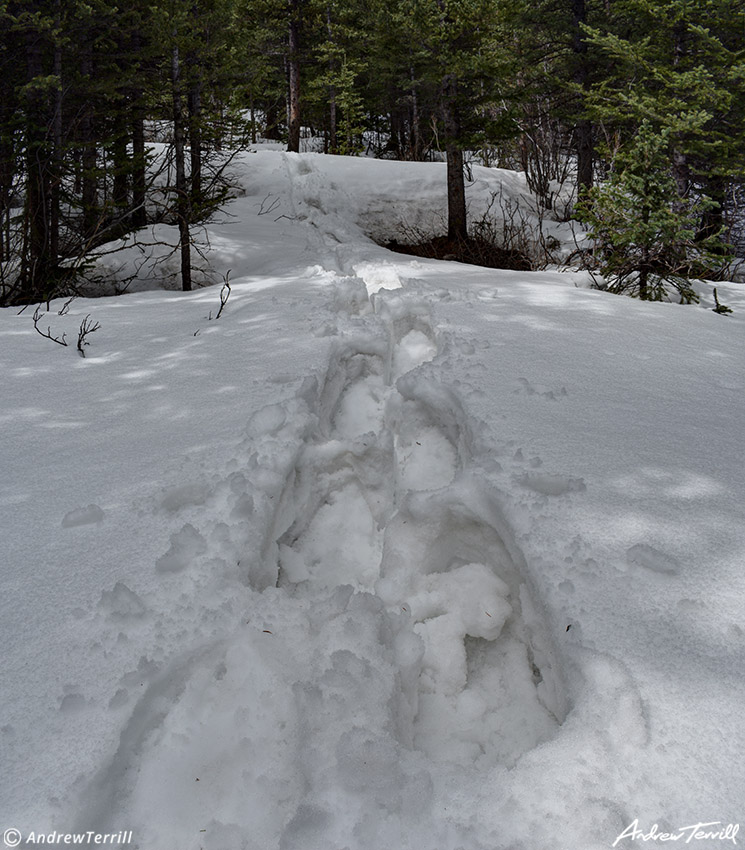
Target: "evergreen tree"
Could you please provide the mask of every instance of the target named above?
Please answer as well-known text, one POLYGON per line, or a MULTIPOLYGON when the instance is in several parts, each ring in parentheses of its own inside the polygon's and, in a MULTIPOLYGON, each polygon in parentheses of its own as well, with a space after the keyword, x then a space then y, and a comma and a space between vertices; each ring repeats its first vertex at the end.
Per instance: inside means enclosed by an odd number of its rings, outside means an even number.
POLYGON ((243 64, 241 89, 245 92, 245 105, 249 108, 252 119, 252 133, 256 132, 256 123, 257 112, 262 118, 262 133, 265 138, 278 141, 286 138, 286 110, 287 88, 286 59, 287 47, 286 0, 238 0, 235 11, 236 16, 234 45, 243 64))
POLYGON ((715 238, 696 239, 697 220, 713 202, 703 196, 681 207, 678 203, 678 187, 669 167, 672 144, 671 129, 655 130, 647 119, 641 125, 633 142, 617 157, 611 177, 602 185, 592 188, 578 204, 578 217, 589 226, 594 246, 593 265, 611 292, 633 294, 644 300, 661 300, 668 295, 668 286, 677 291, 682 301, 688 303, 697 299, 688 279, 700 275, 718 261, 712 253, 717 247, 715 238))
POLYGON ((365 84, 365 95, 372 121, 382 142, 378 147, 378 155, 403 159, 421 160, 437 145, 440 117, 438 107, 440 76, 431 73, 432 57, 430 48, 423 43, 413 3, 400 3, 389 0, 375 0, 369 6, 367 47, 369 56, 365 84))
POLYGON ((574 178, 577 196, 594 182, 595 129, 587 108, 588 93, 601 78, 605 70, 598 60, 598 50, 587 37, 585 24, 604 25, 607 17, 606 3, 599 0, 499 0, 503 31, 502 48, 510 70, 502 75, 501 94, 518 129, 518 159, 530 188, 546 209, 553 209, 557 185, 574 178))
POLYGON ((189 0, 170 0, 159 8, 158 21, 163 47, 161 70, 168 81, 169 100, 168 111, 172 124, 175 182, 171 188, 172 204, 167 211, 178 226, 182 289, 192 289, 191 268, 191 227, 214 210, 228 196, 229 186, 222 178, 227 157, 221 153, 224 135, 231 135, 233 145, 242 145, 244 135, 241 131, 237 140, 233 135, 232 100, 228 92, 235 86, 238 74, 233 66, 237 56, 228 49, 233 37, 233 9, 229 0, 210 0, 198 6, 189 0))
POLYGON ((309 69, 311 75, 307 88, 309 107, 314 107, 327 134, 326 150, 331 153, 354 154, 363 149, 362 138, 366 123, 359 78, 367 68, 371 52, 361 27, 365 18, 365 8, 357 3, 327 0, 316 8, 313 30, 320 35, 314 49, 315 67, 309 69))
POLYGON ((588 30, 589 41, 606 57, 606 79, 594 86, 588 97, 591 110, 608 135, 615 133, 621 144, 628 144, 643 120, 660 132, 667 130, 670 139, 668 168, 676 183, 678 211, 693 203, 701 217, 696 231, 709 238, 720 231, 728 184, 742 180, 744 166, 742 152, 745 141, 745 45, 733 34, 745 30, 745 8, 727 0, 615 0, 610 31, 588 30), (702 197, 707 197, 715 203, 698 203, 702 197))
POLYGON ((468 241, 466 212, 463 150, 474 144, 483 131, 486 113, 483 107, 493 94, 488 86, 494 69, 492 52, 488 49, 495 31, 495 5, 489 0, 408 0, 400 6, 410 14, 421 45, 421 79, 423 84, 431 86, 435 93, 442 142, 445 146, 447 165, 448 239, 468 241))

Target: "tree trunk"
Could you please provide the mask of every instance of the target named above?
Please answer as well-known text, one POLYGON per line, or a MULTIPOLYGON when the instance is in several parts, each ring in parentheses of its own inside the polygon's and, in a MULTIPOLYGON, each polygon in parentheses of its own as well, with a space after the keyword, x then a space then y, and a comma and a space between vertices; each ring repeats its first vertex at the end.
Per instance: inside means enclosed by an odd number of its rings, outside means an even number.
POLYGON ((390 114, 390 137, 391 141, 389 146, 392 152, 394 152, 397 159, 404 159, 405 135, 402 125, 401 115, 398 109, 392 108, 390 114))
POLYGON ((682 212, 685 207, 685 199, 688 195, 690 184, 690 169, 687 155, 678 149, 673 150, 672 172, 677 188, 678 194, 680 201, 675 204, 676 208, 676 212, 682 212))
MULTIPOLYGON (((687 155, 676 147, 673 151, 672 173, 677 187, 679 200, 674 205, 675 212, 684 213, 690 186, 690 170, 687 155)), ((686 34, 686 27, 684 21, 680 21, 673 27, 673 67, 677 68, 680 64, 687 52, 686 34)))
MULTIPOLYGON (((134 228, 141 228, 147 226, 147 217, 146 200, 147 186, 146 169, 147 161, 145 139, 145 113, 142 90, 136 83, 131 92, 132 185, 132 204, 131 223, 134 228)), ((138 56, 142 49, 142 35, 138 27, 133 34, 133 50, 138 56)))
POLYGON ((577 183, 578 191, 588 190, 592 187, 594 179, 593 169, 594 159, 593 125, 588 119, 581 119, 576 123, 575 134, 577 157, 577 183))
POLYGON ((7 129, 10 116, 12 112, 12 106, 4 97, 0 97, 0 262, 9 259, 10 241, 7 231, 9 227, 10 207, 10 202, 14 178, 16 170, 15 152, 11 134, 7 129))
MULTIPOLYGON (((580 118, 577 122, 575 128, 575 139, 577 158, 577 184, 578 194, 591 188, 593 184, 593 161, 594 157, 593 130, 591 122, 585 118, 580 118)), ((574 80, 584 92, 588 89, 589 78, 588 47, 586 39, 581 27, 587 20, 585 0, 572 0, 573 30, 572 50, 575 55, 576 66, 574 80)))
MULTIPOLYGON (((62 51, 59 43, 55 43, 53 53, 53 69, 54 75, 57 79, 57 85, 54 95, 54 112, 52 125, 53 143, 50 194, 50 227, 49 242, 50 264, 55 267, 59 266, 60 248, 60 223, 61 201, 62 167, 63 154, 62 147, 63 133, 62 110, 62 51)), ((61 30, 61 0, 56 0, 55 22, 57 29, 61 30)))
MULTIPOLYGON (((650 268, 650 249, 648 245, 642 245, 642 252, 641 261, 639 265, 639 294, 640 300, 648 300, 649 295, 648 290, 648 284, 650 268)), ((650 215, 650 208, 643 205, 641 218, 645 226, 649 223, 650 215)), ((649 185, 644 186, 645 196, 649 196, 649 185)))
POLYGON ((84 144, 81 155, 82 181, 82 189, 81 198, 83 209, 83 232, 86 239, 91 238, 95 232, 98 222, 98 198, 96 173, 97 157, 96 143, 93 139, 92 123, 90 114, 85 114, 81 120, 81 128, 84 144))
POLYGON ((448 239, 463 241, 468 240, 463 160, 463 153, 459 145, 460 123, 458 104, 458 90, 457 77, 450 75, 443 80, 442 95, 442 113, 446 139, 448 219, 448 239))
MULTIPOLYGON (((337 122, 337 113, 336 88, 333 84, 329 86, 328 98, 329 106, 329 138, 328 151, 332 154, 338 153, 337 122)), ((326 25, 329 39, 333 44, 333 31, 331 17, 331 8, 327 5, 326 12, 326 25)), ((330 74, 334 72, 333 59, 329 58, 328 66, 330 74)))
POLYGON ((466 212, 465 189, 463 167, 463 153, 456 145, 448 145, 446 150, 447 160, 448 217, 448 238, 463 241, 468 240, 466 212))
POLYGON ((281 139, 278 123, 278 111, 276 102, 271 101, 266 105, 265 114, 265 121, 264 136, 267 140, 278 141, 281 139))
POLYGON ((132 225, 136 228, 146 227, 147 223, 146 196, 147 185, 146 176, 146 153, 144 123, 144 117, 140 107, 136 105, 134 114, 132 130, 133 164, 133 196, 132 225))
MULTIPOLYGON (((703 241, 717 237, 722 232, 725 225, 726 182, 724 177, 716 176, 708 179, 705 185, 706 193, 710 199, 716 203, 715 207, 703 211, 696 235, 696 241, 703 241)), ((721 249, 725 250, 726 234, 723 240, 720 236, 721 249)))
POLYGON ((176 172, 176 191, 177 199, 176 206, 179 234, 179 242, 181 261, 182 290, 188 291, 192 290, 190 250, 190 233, 189 229, 190 215, 185 166, 185 145, 184 141, 185 131, 182 99, 179 52, 178 48, 175 44, 172 49, 171 64, 171 74, 173 105, 174 156, 176 172))
POLYGON ((412 64, 409 69, 411 86, 410 94, 411 100, 411 150, 410 157, 415 161, 420 161, 422 158, 423 147, 421 137, 420 119, 418 99, 414 68, 412 64))
POLYGON ((338 154, 338 140, 337 117, 336 90, 335 86, 329 86, 329 141, 328 150, 330 154, 338 154))
POLYGON ((189 88, 188 99, 190 147, 191 182, 191 194, 192 204, 198 208, 202 200, 202 162, 201 101, 202 84, 200 80, 195 80, 189 88))
MULTIPOLYGON (((95 233, 98 223, 99 214, 98 207, 97 154, 97 145, 94 137, 93 106, 91 100, 85 100, 80 121, 80 142, 81 146, 80 159, 81 178, 82 229, 84 238, 89 241, 95 233)), ((90 55, 87 51, 83 56, 81 63, 81 71, 84 78, 89 79, 92 73, 92 64, 90 55)))
MULTIPOLYGON (((21 278, 21 295, 24 300, 41 298, 41 290, 47 275, 49 260, 48 240, 49 236, 49 181, 48 177, 49 157, 46 141, 46 128, 48 121, 45 106, 45 96, 35 85, 29 85, 26 96, 26 163, 27 177, 25 217, 28 235, 21 278)), ((31 83, 43 75, 42 47, 39 33, 30 26, 26 36, 27 81, 31 83)))
POLYGON ((288 51, 288 124, 289 134, 287 151, 299 153, 300 147, 300 75, 299 44, 300 22, 299 18, 300 6, 300 0, 288 0, 289 6, 288 51))
POLYGON ((127 215, 129 208, 129 178, 130 164, 127 147, 128 131, 124 121, 125 115, 121 112, 115 119, 115 135, 111 148, 113 163, 113 176, 112 199, 114 206, 114 219, 118 222, 127 215))

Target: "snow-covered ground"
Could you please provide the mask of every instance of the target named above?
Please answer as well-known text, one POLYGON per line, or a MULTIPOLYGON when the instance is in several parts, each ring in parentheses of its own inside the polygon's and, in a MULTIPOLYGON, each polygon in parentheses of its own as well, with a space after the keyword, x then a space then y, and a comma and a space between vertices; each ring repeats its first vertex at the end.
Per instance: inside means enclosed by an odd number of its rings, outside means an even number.
MULTIPOLYGON (((711 833, 745 818, 745 467, 745 291, 720 283, 719 299, 736 310, 729 318, 713 314, 710 287, 702 286, 702 305, 648 304, 587 289, 583 274, 502 272, 390 254, 364 235, 394 235, 397 220, 422 226, 444 214, 444 166, 259 151, 242 159, 244 194, 208 233, 215 279, 231 270, 232 294, 218 321, 219 286, 190 293, 147 291, 53 307, 43 324, 74 343, 62 349, 36 335, 28 312, 0 314, 3 533, 0 827, 17 829, 29 847, 37 833, 132 830, 132 847, 222 850, 591 850, 640 844, 626 828, 635 823, 653 844, 664 831, 700 847, 728 846, 733 837, 698 839, 689 825, 711 833), (77 327, 87 314, 100 325, 82 359, 74 349, 77 327)), ((514 199, 525 196, 519 175, 476 167, 470 194, 475 213, 500 186, 514 199)))

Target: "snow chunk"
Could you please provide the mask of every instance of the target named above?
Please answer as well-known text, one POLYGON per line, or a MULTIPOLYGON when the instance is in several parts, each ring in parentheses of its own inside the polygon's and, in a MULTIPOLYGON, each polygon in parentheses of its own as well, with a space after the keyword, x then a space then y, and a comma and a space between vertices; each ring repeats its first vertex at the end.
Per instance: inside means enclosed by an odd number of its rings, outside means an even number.
POLYGON ((280 404, 270 404, 257 411, 250 419, 247 429, 248 435, 253 438, 274 434, 282 428, 286 421, 287 413, 284 407, 280 404))
POLYGON ((304 558, 302 554, 286 544, 278 544, 280 566, 286 579, 291 583, 299 583, 310 578, 310 573, 304 558))
POLYGON ((572 492, 583 492, 587 489, 583 478, 574 478, 563 475, 555 475, 540 473, 527 473, 518 478, 518 482, 529 489, 546 496, 557 496, 572 492))
POLYGON ((467 636, 493 641, 499 636, 506 621, 513 611, 508 599, 509 587, 485 564, 472 563, 464 565, 447 573, 435 573, 423 577, 421 590, 408 599, 412 616, 418 623, 416 630, 423 638, 425 646, 424 667, 428 671, 432 690, 440 690, 452 695, 463 688, 467 678, 465 640, 467 636))
POLYGON ((61 700, 59 710, 65 714, 70 714, 78 712, 85 708, 86 704, 84 696, 79 693, 67 693, 61 700))
POLYGON ((210 488, 205 482, 193 482, 184 484, 173 488, 167 491, 161 502, 161 507, 168 512, 174 513, 185 507, 192 506, 201 506, 206 502, 210 493, 210 488))
POLYGON ((204 554, 208 548, 203 537, 191 524, 186 523, 181 530, 170 537, 171 543, 169 550, 156 561, 156 570, 160 572, 177 572, 183 570, 196 556, 204 554))
POLYGON ((141 598, 122 582, 117 582, 112 591, 104 591, 101 596, 99 606, 115 616, 123 618, 130 617, 140 617, 146 613, 146 607, 141 598))
POLYGON ((297 810, 285 828, 280 838, 280 850, 307 850, 312 847, 323 847, 331 819, 327 811, 319 807, 303 803, 299 805, 297 810))
POLYGON ((626 561, 629 566, 639 566, 657 573, 669 575, 674 575, 679 572, 680 564, 675 558, 645 543, 640 543, 629 548, 626 553, 626 561))
POLYGON ((385 389, 382 379, 378 376, 372 375, 366 379, 355 381, 349 385, 341 395, 333 419, 333 427, 340 437, 351 439, 369 432, 379 433, 383 425, 383 405, 385 389))
POLYGON ((457 467, 457 457, 455 447, 437 426, 423 427, 420 432, 415 434, 416 439, 410 439, 397 446, 397 450, 402 487, 412 490, 429 490, 441 488, 451 483, 454 479, 457 467))
POLYGON ((98 523, 102 522, 105 516, 104 511, 97 505, 91 504, 86 507, 76 509, 67 513, 62 520, 62 527, 67 528, 98 523))
POLYGON ((284 545, 280 551, 281 564, 290 581, 300 581, 312 577, 319 587, 331 588, 340 584, 350 584, 356 588, 371 587, 378 578, 382 549, 382 536, 363 493, 357 483, 351 482, 340 489, 330 492, 294 545, 294 552, 284 545))
POLYGON ((394 353, 393 373, 400 376, 412 370, 418 366, 433 359, 437 353, 437 346, 429 336, 420 330, 412 328, 401 340, 394 353))
POLYGON ((378 292, 384 288, 390 290, 398 289, 402 287, 401 279, 396 269, 390 265, 377 262, 373 263, 361 263, 355 266, 354 270, 357 275, 364 280, 368 293, 373 294, 378 292))

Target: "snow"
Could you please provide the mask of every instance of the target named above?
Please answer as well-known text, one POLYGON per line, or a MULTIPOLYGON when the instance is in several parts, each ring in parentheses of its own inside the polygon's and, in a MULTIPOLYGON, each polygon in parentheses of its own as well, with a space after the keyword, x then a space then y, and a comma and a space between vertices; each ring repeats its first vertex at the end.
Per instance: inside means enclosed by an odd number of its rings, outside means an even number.
MULTIPOLYGON (((47 324, 70 339, 86 314, 101 324, 83 358, 36 335, 28 312, 0 314, 3 443, 2 699, 0 806, 4 830, 132 832, 134 847, 362 850, 549 850, 607 848, 636 820, 645 833, 705 822, 737 823, 745 796, 745 625, 743 425, 745 421, 744 293, 739 285, 718 283, 719 298, 736 312, 717 317, 710 285, 701 283, 702 306, 644 303, 589 289, 583 273, 495 271, 392 254, 369 239, 394 237, 398 221, 429 227, 445 214, 444 165, 402 163, 263 150, 245 155, 240 165, 244 192, 208 231, 213 281, 231 271, 231 295, 220 320, 218 287, 187 294, 152 289, 171 261, 142 264, 140 282, 120 297, 53 303, 47 324), (280 201, 275 213, 258 215, 268 195, 280 201)), ((528 204, 521 175, 475 166, 468 199, 475 215, 496 191, 528 204)))

